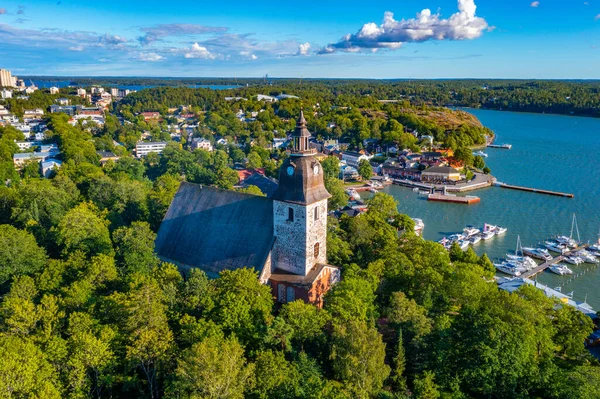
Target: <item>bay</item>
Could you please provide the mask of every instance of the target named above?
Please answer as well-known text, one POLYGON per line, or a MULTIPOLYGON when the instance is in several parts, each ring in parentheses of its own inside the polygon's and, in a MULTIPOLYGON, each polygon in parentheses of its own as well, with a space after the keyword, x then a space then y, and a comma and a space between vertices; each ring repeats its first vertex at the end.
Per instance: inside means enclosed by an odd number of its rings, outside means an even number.
MULTIPOLYGON (((406 188, 391 185, 384 189, 398 200, 400 212, 423 219, 425 226, 423 237, 429 240, 438 240, 444 236, 461 231, 467 225, 481 227, 486 223, 508 227, 507 235, 474 245, 474 250, 479 254, 486 253, 493 260, 515 250, 517 237, 520 236, 523 246, 533 246, 554 235, 570 235, 572 215, 576 213, 581 241, 594 243, 598 238, 600 227, 600 119, 542 114, 520 113, 501 111, 466 109, 497 134, 496 143, 509 143, 513 145, 511 150, 486 148, 485 152, 489 154, 486 161, 498 181, 510 184, 570 193, 575 195, 573 199, 492 187, 470 193, 480 197, 482 202, 472 205, 466 205, 432 202, 406 188)), ((586 265, 572 266, 575 276, 558 276, 546 271, 538 275, 537 280, 552 287, 561 287, 563 293, 574 291, 575 301, 587 301, 595 310, 600 310, 600 266, 586 265)))

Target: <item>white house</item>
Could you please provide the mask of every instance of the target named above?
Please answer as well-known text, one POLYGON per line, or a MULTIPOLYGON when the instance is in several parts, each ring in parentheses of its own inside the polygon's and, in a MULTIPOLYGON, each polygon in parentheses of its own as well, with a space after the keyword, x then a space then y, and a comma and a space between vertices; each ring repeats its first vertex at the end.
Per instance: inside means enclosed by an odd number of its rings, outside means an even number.
POLYGON ((8 99, 12 98, 12 90, 4 89, 0 91, 1 98, 4 99, 8 99))
POLYGON ((191 146, 192 150, 201 149, 211 152, 213 151, 213 147, 211 143, 208 139, 202 138, 196 138, 192 140, 191 146))
POLYGON ((52 87, 50 87, 49 92, 50 90, 50 94, 54 95, 59 93, 59 88, 54 86, 52 87))
POLYGON ((44 110, 40 108, 37 108, 33 109, 28 109, 23 111, 24 113, 23 117, 26 118, 40 118, 44 116, 44 110))
POLYGON ((41 162, 41 171, 42 175, 46 178, 50 178, 55 170, 60 168, 62 165, 62 161, 53 158, 49 158, 44 161, 41 162))
POLYGON ((277 98, 271 96, 259 94, 257 96, 257 100, 259 101, 272 102, 276 102, 277 100, 277 98))
POLYGON ((355 168, 358 168, 360 161, 364 159, 365 160, 370 161, 370 159, 374 156, 370 155, 366 155, 356 152, 349 151, 346 151, 342 152, 342 161, 345 161, 347 165, 351 166, 355 168))
POLYGON ((78 88, 77 91, 77 96, 84 97, 86 96, 86 90, 82 88, 78 88))
POLYGON ((152 152, 159 154, 163 151, 167 144, 167 142, 138 142, 136 146, 135 152, 137 157, 142 157, 152 152))

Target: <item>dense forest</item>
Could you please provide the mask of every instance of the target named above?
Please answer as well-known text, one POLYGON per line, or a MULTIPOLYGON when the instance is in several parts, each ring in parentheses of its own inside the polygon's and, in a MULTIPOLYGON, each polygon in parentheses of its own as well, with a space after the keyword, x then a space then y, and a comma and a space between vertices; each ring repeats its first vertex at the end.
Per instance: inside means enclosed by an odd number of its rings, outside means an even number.
MULTIPOLYGON (((232 190, 238 178, 233 166, 240 162, 263 168, 275 177, 285 151, 270 151, 256 144, 291 129, 300 106, 316 111, 304 113, 317 134, 350 139, 355 145, 372 136, 398 144, 408 125, 464 144, 483 137, 486 130, 463 113, 452 113, 451 121, 465 120, 453 130, 430 118, 438 109, 409 103, 381 104, 370 96, 360 96, 307 87, 293 93, 303 97, 266 105, 251 99, 254 88, 247 88, 248 101, 224 101, 224 93, 204 89, 160 88, 138 92, 116 105, 104 126, 69 124, 65 113, 46 116, 48 140, 58 142, 64 164, 51 179, 41 179, 37 163, 15 171, 11 160, 21 133, 12 127, 0 127, 0 205, 0 398, 419 398, 596 398, 600 389, 600 365, 584 348, 583 342, 592 330, 592 320, 570 307, 555 302, 529 286, 511 294, 499 290, 493 280, 494 268, 487 256, 453 247, 450 252, 413 234, 413 220, 398 213, 394 198, 378 193, 368 204, 369 211, 359 216, 328 220, 328 262, 342 268, 342 280, 327 294, 323 310, 297 301, 280 306, 274 303, 269 287, 259 284, 256 270, 249 268, 223 272, 213 280, 197 269, 183 275, 174 265, 161 262, 154 254, 154 238, 161 221, 182 179, 232 190), (240 138, 241 148, 232 144, 217 146, 214 152, 188 150, 179 142, 172 141, 160 156, 154 153, 141 160, 128 155, 143 131, 160 138, 168 129, 168 108, 189 105, 202 117, 196 132, 214 140, 216 135, 240 138), (261 110, 254 125, 231 117, 241 107, 244 111, 261 110), (101 167, 97 150, 113 150, 122 157, 101 167), (165 121, 143 121, 138 112, 159 109, 165 121), (321 123, 333 119, 338 130, 321 123)), ((338 159, 328 158, 323 161, 329 191, 338 190, 329 207, 342 207, 345 197, 337 175, 338 159)))
POLYGON ((32 77, 44 81, 69 81, 76 85, 102 84, 125 85, 156 86, 227 85, 257 87, 264 91, 270 89, 266 84, 302 87, 306 85, 334 88, 337 94, 343 94, 374 97, 381 100, 409 99, 414 104, 426 104, 440 106, 457 106, 526 112, 568 114, 584 116, 600 117, 600 81, 554 80, 515 80, 481 79, 423 80, 389 79, 391 80, 344 79, 240 78, 134 78, 126 77, 104 78, 32 77))

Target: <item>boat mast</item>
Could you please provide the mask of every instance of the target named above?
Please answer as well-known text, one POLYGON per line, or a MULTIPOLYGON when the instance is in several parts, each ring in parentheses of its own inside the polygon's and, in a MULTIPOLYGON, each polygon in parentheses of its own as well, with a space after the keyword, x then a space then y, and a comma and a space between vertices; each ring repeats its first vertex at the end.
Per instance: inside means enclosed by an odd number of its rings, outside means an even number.
POLYGON ((577 242, 580 243, 581 241, 576 218, 576 214, 574 212, 573 217, 571 230, 570 239, 574 238, 573 237, 573 232, 574 228, 576 229, 577 237, 577 242))

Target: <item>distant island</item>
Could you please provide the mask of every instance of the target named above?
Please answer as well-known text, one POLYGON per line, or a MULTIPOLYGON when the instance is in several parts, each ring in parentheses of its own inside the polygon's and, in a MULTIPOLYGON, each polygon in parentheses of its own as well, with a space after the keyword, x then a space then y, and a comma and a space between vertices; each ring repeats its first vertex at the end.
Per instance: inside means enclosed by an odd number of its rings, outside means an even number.
POLYGON ((23 79, 52 82, 69 82, 74 85, 95 85, 174 86, 218 85, 231 86, 245 86, 316 85, 332 87, 340 94, 366 95, 389 100, 409 99, 413 104, 426 104, 440 106, 454 106, 525 112, 561 114, 594 117, 600 117, 600 80, 531 80, 497 79, 314 79, 261 77, 255 78, 200 77, 196 78, 182 77, 165 78, 147 77, 70 77, 28 76, 23 79))

